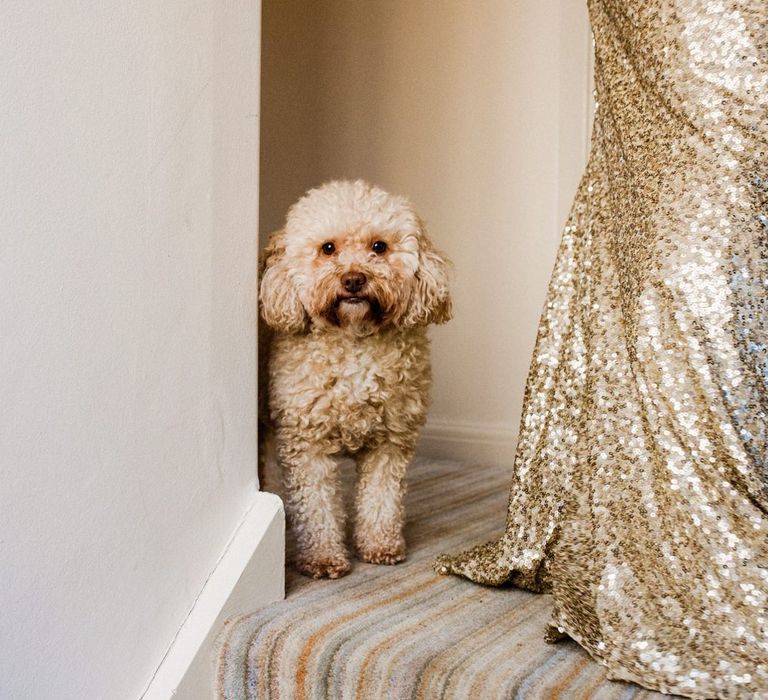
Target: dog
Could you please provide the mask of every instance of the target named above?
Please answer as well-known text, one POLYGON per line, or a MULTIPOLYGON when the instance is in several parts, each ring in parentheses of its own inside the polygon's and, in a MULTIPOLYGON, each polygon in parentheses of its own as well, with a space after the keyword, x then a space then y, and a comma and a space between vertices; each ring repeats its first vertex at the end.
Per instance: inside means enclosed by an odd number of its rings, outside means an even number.
POLYGON ((268 418, 281 477, 288 523, 296 539, 295 563, 300 572, 314 578, 339 578, 352 568, 345 540, 346 522, 336 457, 348 455, 355 459, 357 472, 354 505, 353 542, 358 559, 375 564, 396 564, 406 557, 403 503, 406 469, 413 456, 420 428, 426 420, 431 382, 428 324, 448 322, 453 307, 449 290, 449 263, 433 244, 410 201, 359 180, 330 182, 308 192, 290 208, 284 228, 272 235, 260 258, 260 318, 268 328, 267 350, 268 418))

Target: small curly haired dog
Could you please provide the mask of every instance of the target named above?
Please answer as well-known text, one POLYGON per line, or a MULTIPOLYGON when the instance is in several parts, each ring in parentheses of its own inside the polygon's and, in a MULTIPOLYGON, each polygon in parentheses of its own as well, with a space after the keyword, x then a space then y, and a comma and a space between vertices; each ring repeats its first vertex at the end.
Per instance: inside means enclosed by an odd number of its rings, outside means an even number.
POLYGON ((360 560, 378 564, 394 564, 404 559, 403 514, 404 477, 427 413, 431 376, 427 324, 448 322, 452 314, 446 260, 433 246, 421 221, 406 198, 394 196, 364 182, 333 181, 310 191, 289 210, 284 229, 273 234, 260 262, 260 310, 263 321, 271 330, 268 352, 268 403, 277 460, 282 476, 288 521, 296 537, 296 563, 301 572, 314 578, 343 576, 351 567, 345 540, 345 515, 335 456, 350 455, 356 462, 354 546, 360 560))

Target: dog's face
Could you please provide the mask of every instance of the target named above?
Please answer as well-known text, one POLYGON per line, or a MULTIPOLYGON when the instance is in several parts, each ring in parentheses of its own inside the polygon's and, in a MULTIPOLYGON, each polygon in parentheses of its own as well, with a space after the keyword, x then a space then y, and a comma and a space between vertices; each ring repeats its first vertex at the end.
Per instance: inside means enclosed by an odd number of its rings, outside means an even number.
POLYGON ((450 318, 451 310, 446 261, 433 247, 421 222, 408 201, 360 181, 352 182, 332 182, 309 192, 290 209, 285 228, 273 235, 263 255, 260 287, 261 313, 267 324, 283 332, 302 332, 310 325, 341 328, 365 334, 389 325, 404 327, 446 322, 450 318))

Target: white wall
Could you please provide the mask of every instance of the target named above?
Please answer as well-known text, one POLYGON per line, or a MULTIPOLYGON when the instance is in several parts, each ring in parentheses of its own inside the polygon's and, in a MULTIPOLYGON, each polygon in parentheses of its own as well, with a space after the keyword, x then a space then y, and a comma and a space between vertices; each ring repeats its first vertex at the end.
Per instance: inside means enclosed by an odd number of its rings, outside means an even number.
POLYGON ((511 461, 531 349, 560 232, 585 159, 588 115, 589 37, 585 4, 571 0, 407 0, 335 1, 265 0, 262 83, 261 234, 280 227, 286 209, 306 188, 335 177, 364 177, 413 199, 437 240, 455 262, 455 320, 432 333, 435 384, 429 450, 465 458, 478 457, 478 441, 496 444, 485 456, 511 461))
POLYGON ((170 0, 39 2, 8 0, 0 4, 0 528, 0 698, 45 700, 139 697, 255 492, 255 340, 253 312, 257 202, 259 3, 252 0, 170 0))

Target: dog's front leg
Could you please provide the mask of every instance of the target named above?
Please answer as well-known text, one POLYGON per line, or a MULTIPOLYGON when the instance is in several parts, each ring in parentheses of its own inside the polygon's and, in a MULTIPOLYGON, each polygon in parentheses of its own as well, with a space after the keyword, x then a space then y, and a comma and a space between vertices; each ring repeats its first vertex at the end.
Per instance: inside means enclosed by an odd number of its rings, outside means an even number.
POLYGON ((403 498, 405 490, 405 472, 414 452, 389 443, 358 455, 357 462, 358 479, 356 489, 356 517, 354 533, 354 543, 359 557, 364 561, 376 564, 395 564, 405 559, 406 551, 403 533, 403 498))
POLYGON ((296 537, 296 566, 303 573, 314 578, 339 578, 348 572, 351 566, 344 540, 345 521, 338 466, 333 458, 314 449, 309 445, 297 445, 293 442, 291 450, 279 450, 285 490, 285 503, 288 522, 296 537))

